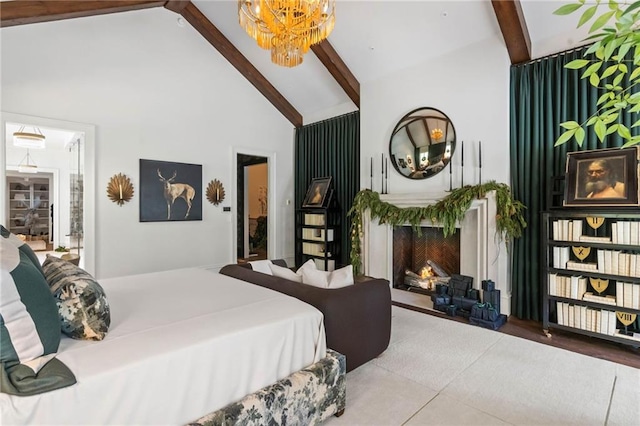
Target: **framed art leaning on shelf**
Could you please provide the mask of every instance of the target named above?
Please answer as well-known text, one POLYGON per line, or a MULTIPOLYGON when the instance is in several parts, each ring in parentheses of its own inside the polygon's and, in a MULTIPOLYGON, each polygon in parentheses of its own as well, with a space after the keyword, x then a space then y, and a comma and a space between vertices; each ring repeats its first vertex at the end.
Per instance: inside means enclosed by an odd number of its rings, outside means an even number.
POLYGON ((331 177, 322 177, 318 178, 313 178, 305 196, 302 207, 327 207, 329 200, 328 193, 330 195, 331 177))
POLYGON ((597 207, 610 206, 639 206, 639 170, 640 146, 621 149, 619 148, 572 152, 567 153, 565 194, 564 201, 565 206, 597 207))

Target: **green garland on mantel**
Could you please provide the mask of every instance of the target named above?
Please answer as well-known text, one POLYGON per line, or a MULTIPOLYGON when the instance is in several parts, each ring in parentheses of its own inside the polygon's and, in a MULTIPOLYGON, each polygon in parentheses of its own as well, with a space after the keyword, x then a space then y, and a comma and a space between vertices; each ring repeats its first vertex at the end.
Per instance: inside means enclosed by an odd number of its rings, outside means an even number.
POLYGON ((347 215, 352 216, 351 229, 351 243, 350 262, 353 266, 355 275, 360 274, 361 266, 362 219, 365 210, 369 209, 371 219, 377 218, 380 224, 388 223, 393 226, 410 224, 416 232, 421 233, 420 226, 421 222, 427 219, 442 226, 445 237, 456 233, 456 223, 462 221, 473 200, 484 198, 487 192, 495 191, 497 209, 496 220, 497 228, 500 238, 509 241, 522 235, 522 231, 527 225, 523 215, 524 205, 513 198, 510 189, 507 185, 491 181, 484 184, 463 187, 455 189, 445 198, 434 204, 423 207, 413 207, 401 208, 389 203, 380 200, 379 193, 366 189, 361 191, 355 196, 353 205, 347 215))

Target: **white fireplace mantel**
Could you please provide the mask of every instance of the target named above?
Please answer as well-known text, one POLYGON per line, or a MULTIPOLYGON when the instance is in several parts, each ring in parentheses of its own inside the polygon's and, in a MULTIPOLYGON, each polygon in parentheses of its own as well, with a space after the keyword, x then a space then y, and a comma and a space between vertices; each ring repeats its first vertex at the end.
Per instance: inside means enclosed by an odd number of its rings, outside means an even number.
MULTIPOLYGON (((481 289, 481 280, 490 279, 495 281, 497 289, 501 290, 501 313, 510 315, 511 299, 511 289, 509 275, 509 257, 507 253, 506 246, 497 233, 495 191, 486 194, 484 198, 473 200, 462 222, 455 225, 460 233, 460 274, 474 277, 474 288, 481 289)), ((363 218, 363 231, 362 258, 365 275, 387 278, 393 287, 393 228, 388 224, 380 225, 377 219, 372 220, 367 210, 363 218)), ((422 207, 434 204, 446 196, 446 193, 417 193, 415 194, 386 194, 379 196, 382 201, 401 207, 422 207)), ((441 224, 434 224, 428 219, 420 224, 426 227, 439 227, 441 224)))

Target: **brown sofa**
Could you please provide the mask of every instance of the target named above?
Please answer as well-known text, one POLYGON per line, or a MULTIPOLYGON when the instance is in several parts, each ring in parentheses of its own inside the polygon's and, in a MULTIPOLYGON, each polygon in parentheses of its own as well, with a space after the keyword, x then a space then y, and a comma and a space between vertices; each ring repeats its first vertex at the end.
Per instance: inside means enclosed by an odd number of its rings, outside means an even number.
MULTIPOLYGON (((389 346, 391 328, 391 298, 388 280, 368 278, 356 279, 355 285, 334 289, 324 289, 257 272, 253 271, 249 265, 239 265, 233 264, 222 267, 220 273, 292 296, 312 305, 323 313, 328 347, 346 355, 347 371, 350 371, 378 356, 389 346)), ((281 266, 287 266, 282 260, 272 262, 281 266)))

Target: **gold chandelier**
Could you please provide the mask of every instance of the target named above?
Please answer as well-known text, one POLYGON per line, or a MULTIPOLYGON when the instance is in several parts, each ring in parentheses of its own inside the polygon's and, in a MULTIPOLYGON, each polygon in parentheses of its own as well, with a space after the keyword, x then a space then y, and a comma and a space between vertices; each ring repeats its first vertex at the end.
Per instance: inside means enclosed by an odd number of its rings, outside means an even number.
POLYGON ((335 25, 335 0, 238 0, 239 25, 253 38, 261 48, 271 50, 271 61, 278 65, 289 67, 297 66, 303 62, 303 55, 308 52, 311 45, 316 44, 327 38, 335 25))

